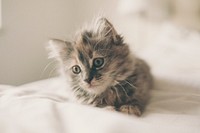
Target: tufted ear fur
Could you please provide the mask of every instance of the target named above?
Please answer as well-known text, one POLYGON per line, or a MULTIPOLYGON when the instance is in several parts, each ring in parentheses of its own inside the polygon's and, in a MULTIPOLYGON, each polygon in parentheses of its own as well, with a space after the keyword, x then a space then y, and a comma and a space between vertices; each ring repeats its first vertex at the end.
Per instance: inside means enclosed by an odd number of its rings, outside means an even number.
POLYGON ((49 58, 53 58, 60 59, 69 58, 72 52, 73 51, 74 51, 73 47, 71 43, 72 42, 67 42, 62 40, 56 39, 51 39, 48 44, 49 44, 48 48, 49 52, 49 58))
POLYGON ((94 28, 96 32, 101 38, 104 37, 102 38, 107 38, 112 40, 114 44, 119 45, 119 44, 123 44, 122 41, 123 43, 123 38, 118 34, 112 24, 105 18, 99 18, 98 20, 97 18, 95 25, 94 25, 95 27, 94 28))

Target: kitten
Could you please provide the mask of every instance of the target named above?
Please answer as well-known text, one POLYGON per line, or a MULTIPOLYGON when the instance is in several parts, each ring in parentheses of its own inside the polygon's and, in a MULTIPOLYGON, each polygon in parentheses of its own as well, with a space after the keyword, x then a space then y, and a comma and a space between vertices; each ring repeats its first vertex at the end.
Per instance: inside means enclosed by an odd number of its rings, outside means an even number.
POLYGON ((128 45, 124 42, 122 37, 116 31, 111 23, 105 18, 98 18, 91 27, 83 30, 78 34, 73 42, 68 42, 56 39, 53 39, 49 42, 51 50, 51 57, 55 58, 61 63, 61 67, 66 78, 66 82, 70 84, 73 94, 76 98, 76 100, 84 104, 87 104, 99 107, 103 107, 121 112, 128 114, 134 114, 137 116, 141 115, 149 98, 149 91, 152 87, 153 81, 150 72, 149 68, 145 62, 131 54, 128 45))

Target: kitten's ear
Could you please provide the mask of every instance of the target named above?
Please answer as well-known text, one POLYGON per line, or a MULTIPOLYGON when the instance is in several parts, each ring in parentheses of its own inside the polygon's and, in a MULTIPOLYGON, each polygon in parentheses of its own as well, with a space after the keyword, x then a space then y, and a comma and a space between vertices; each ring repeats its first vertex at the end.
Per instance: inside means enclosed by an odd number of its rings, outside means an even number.
POLYGON ((62 58, 60 59, 66 58, 70 56, 73 50, 73 47, 71 43, 69 42, 64 41, 57 39, 51 39, 48 44, 49 44, 48 48, 49 52, 49 58, 57 58, 55 59, 62 58))
POLYGON ((105 18, 100 18, 96 21, 97 31, 98 35, 109 38, 110 40, 111 38, 113 42, 117 45, 123 44, 123 39, 116 31, 112 24, 105 18))

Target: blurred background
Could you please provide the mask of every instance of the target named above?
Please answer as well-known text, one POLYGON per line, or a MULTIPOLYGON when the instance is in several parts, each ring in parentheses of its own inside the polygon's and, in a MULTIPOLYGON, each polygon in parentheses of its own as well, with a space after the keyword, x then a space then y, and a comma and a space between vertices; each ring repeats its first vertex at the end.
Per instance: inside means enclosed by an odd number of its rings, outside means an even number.
MULTIPOLYGON (((97 14, 102 14, 108 18, 113 24, 118 32, 124 36, 127 43, 131 44, 131 49, 137 53, 139 53, 147 47, 151 47, 156 42, 164 40, 160 35, 167 36, 169 32, 167 31, 172 31, 175 33, 174 29, 180 29, 177 34, 185 35, 186 33, 191 32, 199 35, 200 25, 200 0, 108 0, 50 0, 46 1, 36 0, 22 0, 18 1, 14 0, 0 0, 0 20, 1 29, 0 27, 0 84, 20 85, 26 83, 48 78, 54 76, 56 72, 55 67, 51 60, 48 59, 47 52, 45 46, 49 38, 57 38, 65 40, 71 40, 75 32, 84 24, 91 21, 97 14)), ((164 41, 168 40, 166 37, 164 41)))

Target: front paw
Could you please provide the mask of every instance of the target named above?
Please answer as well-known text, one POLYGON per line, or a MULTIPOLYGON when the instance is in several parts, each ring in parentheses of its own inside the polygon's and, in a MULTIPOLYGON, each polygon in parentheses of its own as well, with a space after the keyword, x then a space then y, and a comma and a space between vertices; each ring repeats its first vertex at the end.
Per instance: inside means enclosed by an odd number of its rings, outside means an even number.
POLYGON ((102 108, 109 111, 116 111, 116 108, 113 106, 106 106, 102 108))
POLYGON ((127 114, 133 115, 133 114, 137 116, 141 116, 142 112, 138 106, 136 105, 122 105, 119 109, 120 112, 127 114))

